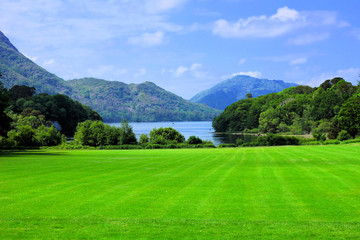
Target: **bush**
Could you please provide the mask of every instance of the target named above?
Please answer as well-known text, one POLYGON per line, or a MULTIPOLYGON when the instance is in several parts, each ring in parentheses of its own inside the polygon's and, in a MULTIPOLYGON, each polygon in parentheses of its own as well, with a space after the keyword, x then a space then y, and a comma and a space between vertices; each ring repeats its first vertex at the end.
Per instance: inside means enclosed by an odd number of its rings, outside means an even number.
POLYGON ((236 145, 232 143, 227 143, 225 144, 219 144, 219 146, 217 147, 222 148, 232 148, 236 147, 236 145))
POLYGON ((148 135, 144 134, 141 134, 139 140, 139 144, 145 144, 149 142, 149 138, 148 135))
POLYGON ((194 136, 190 136, 188 139, 188 143, 191 144, 202 144, 203 142, 201 138, 194 136))
POLYGON ((120 127, 116 127, 107 125, 100 121, 92 121, 88 120, 78 124, 74 138, 74 140, 77 144, 84 145, 92 146, 97 147, 95 146, 116 145, 129 145, 138 144, 134 133, 133 132, 132 128, 126 121, 122 122, 120 127))
POLYGON ((244 144, 244 143, 243 139, 239 138, 236 140, 236 146, 240 146, 244 144))
POLYGON ((314 139, 317 141, 325 141, 326 139, 326 137, 324 133, 316 132, 315 132, 312 134, 314 139))
MULTIPOLYGON (((165 141, 174 141, 178 143, 181 143, 185 141, 185 139, 183 135, 181 134, 176 130, 170 127, 164 128, 160 127, 162 128, 154 128, 150 133, 150 143, 151 141, 153 143, 158 137, 162 137, 165 141)), ((164 144, 166 144, 165 142, 164 144)))
POLYGON ((351 138, 350 134, 345 130, 341 130, 338 135, 337 140, 342 141, 347 140, 351 138))
POLYGON ((216 147, 213 143, 211 144, 202 144, 202 147, 205 148, 216 148, 216 147))
POLYGON ((261 136, 257 138, 256 142, 257 146, 272 146, 291 145, 299 145, 300 143, 300 139, 295 137, 289 136, 283 136, 270 134, 266 136, 261 136))
POLYGON ((142 149, 142 147, 138 145, 109 145, 105 146, 100 146, 95 149, 98 149, 103 150, 101 149, 108 150, 125 150, 138 149, 142 149))
POLYGON ((153 143, 149 144, 144 148, 147 149, 162 149, 163 147, 163 145, 157 144, 151 144, 153 143))
POLYGON ((15 147, 22 146, 37 146, 36 140, 35 137, 35 131, 30 127, 32 126, 25 125, 23 126, 19 126, 16 130, 12 130, 8 132, 8 137, 10 142, 13 142, 15 147))
POLYGON ((46 127, 43 125, 42 125, 37 129, 35 131, 35 138, 37 142, 40 146, 54 146, 59 145, 62 141, 62 137, 60 133, 53 125, 50 127, 46 127))

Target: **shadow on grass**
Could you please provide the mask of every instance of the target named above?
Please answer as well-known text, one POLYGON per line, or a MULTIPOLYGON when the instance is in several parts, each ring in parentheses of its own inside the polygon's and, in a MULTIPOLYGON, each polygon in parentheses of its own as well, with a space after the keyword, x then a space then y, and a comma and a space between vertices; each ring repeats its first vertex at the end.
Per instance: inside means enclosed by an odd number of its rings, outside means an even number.
POLYGON ((63 152, 54 152, 39 150, 0 150, 0 158, 3 157, 12 157, 31 156, 60 156, 66 154, 63 152))

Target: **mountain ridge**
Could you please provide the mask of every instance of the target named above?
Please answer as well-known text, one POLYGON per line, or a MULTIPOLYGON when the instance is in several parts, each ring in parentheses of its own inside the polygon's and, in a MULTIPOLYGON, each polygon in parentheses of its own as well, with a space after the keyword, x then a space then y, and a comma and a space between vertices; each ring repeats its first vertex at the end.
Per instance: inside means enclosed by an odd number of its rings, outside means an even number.
POLYGON ((230 79, 225 80, 221 82, 209 89, 200 92, 190 99, 190 101, 198 103, 202 103, 214 108, 218 109, 223 110, 228 106, 235 102, 244 98, 246 98, 246 94, 251 93, 253 98, 259 96, 282 91, 284 89, 289 87, 298 86, 294 83, 287 83, 281 80, 275 80, 261 79, 248 76, 244 75, 237 75, 230 79))

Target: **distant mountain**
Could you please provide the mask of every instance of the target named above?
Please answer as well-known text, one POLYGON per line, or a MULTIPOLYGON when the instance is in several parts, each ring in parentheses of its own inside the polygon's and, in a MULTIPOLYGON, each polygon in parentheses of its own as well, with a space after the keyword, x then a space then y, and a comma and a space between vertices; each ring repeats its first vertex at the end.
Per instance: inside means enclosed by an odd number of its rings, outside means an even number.
POLYGON ((48 72, 27 58, 16 49, 2 32, 0 32, 0 71, 4 77, 0 79, 8 89, 15 85, 20 85, 33 86, 37 89, 37 93, 47 93, 52 94, 61 93, 67 95, 80 102, 91 107, 103 116, 104 121, 110 122, 117 122, 125 119, 129 121, 189 121, 212 120, 215 116, 219 115, 221 111, 209 107, 201 104, 193 103, 165 90, 150 82, 146 82, 141 84, 126 84, 122 82, 88 78, 66 81, 48 72))
POLYGON ((88 105, 99 112, 106 121, 111 121, 116 122, 125 119, 132 121, 190 121, 211 120, 221 112, 201 104, 193 103, 163 89, 153 83, 149 82, 138 84, 127 84, 115 81, 108 81, 92 78, 84 78, 80 79, 67 81, 67 83, 73 90, 71 97, 86 105, 88 105))
POLYGON ((289 87, 297 86, 297 84, 291 83, 287 83, 280 80, 276 80, 260 79, 248 76, 243 75, 239 75, 224 81, 207 90, 201 92, 197 94, 189 100, 192 102, 205 104, 210 107, 218 109, 223 110, 228 106, 237 101, 241 99, 246 98, 246 94, 251 93, 253 97, 257 97, 263 95, 271 93, 279 92, 289 87))

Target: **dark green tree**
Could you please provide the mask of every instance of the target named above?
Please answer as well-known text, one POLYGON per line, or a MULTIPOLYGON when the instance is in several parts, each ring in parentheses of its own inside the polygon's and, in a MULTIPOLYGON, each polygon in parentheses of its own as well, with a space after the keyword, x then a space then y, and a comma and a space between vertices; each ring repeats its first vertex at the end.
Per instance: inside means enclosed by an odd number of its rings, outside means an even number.
POLYGON ((360 133, 360 96, 356 95, 347 100, 340 110, 338 118, 341 129, 346 130, 353 138, 360 133))
POLYGON ((202 139, 196 136, 190 136, 188 139, 188 143, 191 144, 201 144, 203 143, 202 139))
MULTIPOLYGON (((11 119, 7 115, 5 112, 6 108, 9 107, 10 103, 10 98, 9 98, 7 89, 3 87, 3 85, 1 81, 0 82, 0 136, 6 136, 7 132, 10 130, 11 126, 11 119)), ((2 76, 0 72, 0 77, 2 76)))
POLYGON ((166 141, 173 141, 179 143, 181 143, 185 141, 185 139, 183 135, 181 134, 176 130, 170 127, 162 128, 154 128, 150 133, 150 142, 155 142, 153 141, 158 140, 159 137, 164 139, 166 141))
POLYGON ((33 96, 36 92, 36 90, 34 87, 30 87, 21 85, 14 85, 9 91, 9 97, 10 97, 12 101, 16 101, 17 99, 24 98, 29 98, 33 96))
POLYGON ((149 138, 148 135, 144 134, 141 134, 139 140, 139 144, 145 144, 149 142, 149 138))
POLYGON ((137 140, 135 134, 131 125, 125 120, 121 122, 120 130, 119 143, 121 145, 128 145, 128 144, 132 145, 137 144, 137 140))
POLYGON ((253 98, 253 95, 251 93, 247 93, 246 96, 246 98, 253 98))

